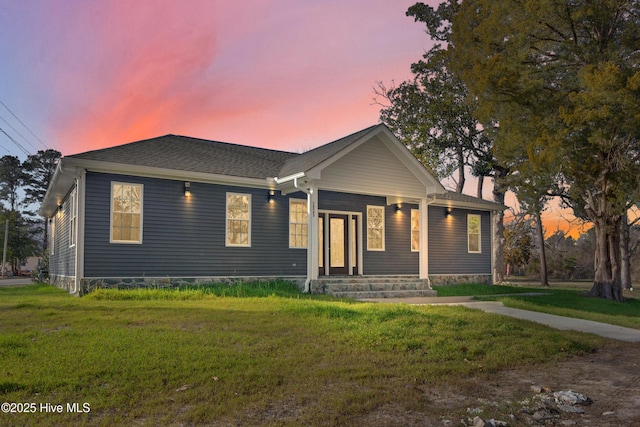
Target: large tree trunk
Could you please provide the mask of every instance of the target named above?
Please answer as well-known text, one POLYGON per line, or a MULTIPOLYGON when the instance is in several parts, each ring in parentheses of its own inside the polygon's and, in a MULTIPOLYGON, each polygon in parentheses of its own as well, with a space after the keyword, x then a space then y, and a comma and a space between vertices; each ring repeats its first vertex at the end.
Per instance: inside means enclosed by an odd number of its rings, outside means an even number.
POLYGON ((465 177, 464 162, 464 153, 460 145, 457 149, 458 173, 458 182, 456 188, 456 193, 462 193, 463 191, 466 179, 465 177))
POLYGON ((478 178, 477 187, 477 197, 481 199, 483 198, 483 194, 484 176, 481 175, 476 178, 478 178))
POLYGON ((624 301, 622 290, 620 272, 620 227, 621 217, 601 216, 594 221, 594 226, 596 238, 596 247, 594 257, 594 268, 595 270, 594 283, 589 295, 619 301, 624 301))
POLYGON ((629 244, 630 238, 630 227, 627 215, 624 215, 621 221, 620 232, 620 252, 621 274, 621 285, 623 289, 630 289, 632 286, 631 277, 629 244))
MULTIPOLYGON (((504 271, 504 246, 505 242, 504 233, 504 210, 494 212, 492 216, 493 220, 493 230, 492 241, 493 261, 492 272, 493 284, 503 283, 505 278, 504 271)), ((505 195, 507 188, 504 184, 503 180, 507 173, 507 169, 496 168, 496 175, 494 179, 494 187, 493 189, 494 201, 504 205, 505 195)))
POLYGON ((541 213, 537 211, 536 216, 536 226, 540 248, 540 278, 542 286, 549 286, 547 270, 546 255, 545 245, 544 232, 543 226, 541 218, 541 213))

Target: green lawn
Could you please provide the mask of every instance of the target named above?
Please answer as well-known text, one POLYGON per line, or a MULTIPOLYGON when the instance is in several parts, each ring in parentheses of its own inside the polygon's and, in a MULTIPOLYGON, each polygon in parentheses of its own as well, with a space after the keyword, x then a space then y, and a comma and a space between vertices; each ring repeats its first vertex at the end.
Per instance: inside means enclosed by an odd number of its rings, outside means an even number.
POLYGON ((500 301, 506 306, 570 317, 585 319, 627 327, 640 329, 640 300, 629 296, 626 301, 621 303, 587 296, 584 289, 571 289, 488 285, 471 285, 433 287, 437 290, 439 296, 474 296, 478 299, 487 299, 500 301), (541 293, 535 296, 517 295, 520 293, 541 293))
POLYGON ((224 298, 206 287, 169 291, 102 291, 77 299, 56 288, 38 285, 19 288, 0 288, 0 401, 37 404, 36 414, 0 413, 0 425, 190 425, 213 424, 254 425, 356 425, 371 411, 389 404, 401 405, 408 411, 429 411, 429 390, 433 384, 446 382, 452 385, 470 375, 487 375, 504 368, 542 363, 592 351, 604 343, 600 338, 580 333, 557 331, 539 325, 460 307, 371 304, 325 299, 302 295, 289 285, 276 284, 258 291, 247 285, 241 293, 227 286, 224 298), (39 406, 45 402, 64 405, 62 414, 44 413, 39 406), (88 405, 88 413, 68 413, 66 405, 75 402, 88 405))

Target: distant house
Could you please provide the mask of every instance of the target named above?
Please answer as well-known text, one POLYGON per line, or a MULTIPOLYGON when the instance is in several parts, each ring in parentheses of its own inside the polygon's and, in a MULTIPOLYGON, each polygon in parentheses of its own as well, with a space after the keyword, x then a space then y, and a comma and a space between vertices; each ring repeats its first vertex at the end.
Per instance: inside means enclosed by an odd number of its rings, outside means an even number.
POLYGON ((279 278, 295 281, 306 292, 333 292, 412 289, 414 294, 430 294, 430 283, 469 281, 490 283, 492 269, 491 214, 504 206, 484 200, 446 191, 440 183, 384 125, 375 125, 302 154, 169 135, 61 158, 41 210, 50 223, 50 276, 52 283, 74 294, 83 294, 99 287, 167 286, 194 282, 256 280, 279 278))

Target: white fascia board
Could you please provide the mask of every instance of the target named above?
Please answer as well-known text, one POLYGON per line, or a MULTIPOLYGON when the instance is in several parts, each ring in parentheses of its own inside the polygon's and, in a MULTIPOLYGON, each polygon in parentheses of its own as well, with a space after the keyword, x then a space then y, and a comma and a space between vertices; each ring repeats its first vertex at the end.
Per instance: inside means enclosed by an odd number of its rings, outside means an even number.
POLYGON ((69 192, 70 188, 75 184, 75 180, 78 176, 79 170, 71 165, 63 158, 59 161, 44 198, 38 212, 42 216, 48 218, 53 214, 69 192))
POLYGON ((80 159, 68 159, 70 164, 80 168, 95 172, 110 173, 135 176, 174 180, 190 181, 203 183, 220 184, 270 189, 273 185, 269 180, 262 178, 251 178, 217 174, 212 174, 200 172, 186 171, 135 165, 80 159))
POLYGON ((492 206, 487 204, 481 203, 465 202, 461 201, 443 200, 436 200, 430 205, 435 206, 457 208, 470 209, 482 211, 497 211, 506 209, 506 206, 501 209, 497 206, 492 206))

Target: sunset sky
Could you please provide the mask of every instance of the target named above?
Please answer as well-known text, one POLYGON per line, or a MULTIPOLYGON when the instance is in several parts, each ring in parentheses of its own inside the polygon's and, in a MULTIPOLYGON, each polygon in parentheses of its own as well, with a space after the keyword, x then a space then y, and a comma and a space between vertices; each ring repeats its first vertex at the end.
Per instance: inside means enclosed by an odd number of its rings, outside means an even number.
MULTIPOLYGON (((431 46, 422 26, 404 14, 414 0, 303 0, 238 1, 194 0, 106 0, 102 1, 70 0, 0 0, 0 51, 3 60, 0 69, 0 100, 18 116, 47 147, 56 148, 66 155, 171 133, 300 152, 377 123, 379 107, 371 103, 376 82, 402 81, 410 77, 409 67, 431 46)), ((10 112, 0 105, 0 116, 20 130, 10 112)), ((25 142, 0 118, 0 127, 26 146, 25 142)), ((14 152, 13 143, 0 133, 0 146, 14 152)), ((30 132, 19 132, 42 149, 30 132)))
MULTIPOLYGON (((0 0, 0 155, 11 154, 23 158, 39 149, 54 148, 68 155, 171 133, 235 143, 302 152, 379 122, 379 106, 373 103, 373 88, 379 80, 387 85, 410 78, 410 65, 432 46, 423 26, 404 14, 416 0, 257 0, 251 1, 203 0, 0 0)), ((474 194, 475 184, 468 181, 465 193, 474 194)), ((564 219, 547 222, 554 230, 564 219)), ((428 0, 434 7, 440 1, 428 0)))

